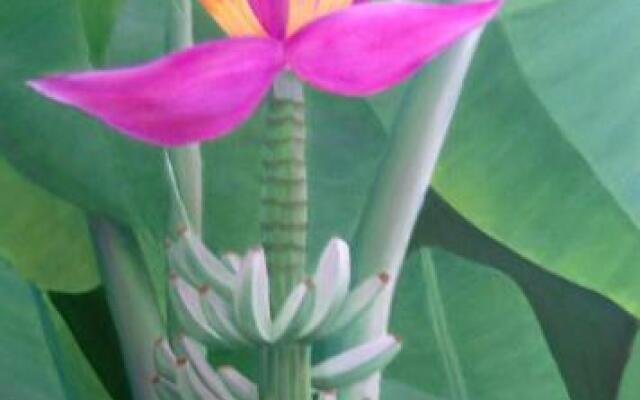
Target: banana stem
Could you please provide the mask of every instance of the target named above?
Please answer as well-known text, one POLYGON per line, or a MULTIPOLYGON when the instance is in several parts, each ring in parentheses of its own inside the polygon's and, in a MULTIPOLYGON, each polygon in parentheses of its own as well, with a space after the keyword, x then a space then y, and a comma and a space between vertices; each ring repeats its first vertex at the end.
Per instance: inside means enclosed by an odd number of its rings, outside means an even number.
MULTIPOLYGON (((156 339, 166 333, 149 278, 145 273, 146 269, 135 239, 130 231, 115 224, 106 218, 93 216, 88 219, 94 244, 98 258, 98 263, 109 306, 122 346, 133 397, 137 400, 147 400, 156 398, 150 380, 156 374, 153 359, 153 344, 156 339)), ((200 233, 202 221, 202 186, 200 152, 199 146, 195 145, 183 148, 169 150, 168 153, 175 172, 176 186, 183 199, 191 228, 200 233)), ((173 50, 190 46, 192 42, 191 0, 172 0, 172 7, 168 23, 167 50, 173 50)), ((174 224, 177 216, 174 212, 172 217, 174 224)))
MULTIPOLYGON (((414 225, 421 207, 460 94, 463 82, 482 31, 481 27, 468 35, 413 80, 410 88, 404 99, 394 129, 394 138, 383 165, 369 203, 357 231, 353 256, 357 279, 361 280, 367 276, 385 270, 390 273, 391 281, 384 294, 364 317, 342 337, 342 347, 349 348, 386 333, 394 286, 401 267, 414 225)), ((339 393, 339 399, 344 400, 379 399, 380 375, 379 373, 339 393)))
POLYGON ((153 361, 153 341, 164 333, 159 312, 148 277, 144 273, 145 269, 135 246, 135 240, 130 233, 101 217, 92 217, 90 221, 90 227, 98 258, 102 282, 105 288, 108 304, 121 342, 133 396, 137 400, 146 400, 154 398, 151 378, 155 373, 153 361))
POLYGON ((173 148, 167 150, 168 157, 171 163, 173 176, 170 180, 171 184, 176 186, 170 189, 176 192, 179 196, 172 205, 172 212, 171 219, 172 229, 179 229, 184 222, 190 227, 192 231, 198 235, 202 235, 202 165, 200 147, 198 144, 179 148, 173 148), (176 204, 178 199, 181 204, 176 204), (186 216, 187 221, 183 221, 186 216))
MULTIPOLYGON (((275 83, 268 110, 268 130, 264 136, 262 161, 264 168, 261 208, 261 232, 269 269, 272 315, 277 312, 294 286, 304 279, 306 272, 307 192, 305 151, 305 139, 304 102, 302 84, 289 74, 283 74, 275 83)), ((259 381, 260 400, 310 400, 310 351, 307 345, 296 343, 264 347, 261 352, 261 365, 259 381)))
MULTIPOLYGON (((196 233, 200 235, 202 231, 202 164, 200 146, 195 144, 179 148, 172 148, 167 151, 175 176, 176 189, 186 210, 189 227, 196 233)), ((190 0, 170 0, 171 5, 168 17, 167 29, 168 29, 166 46, 168 51, 178 50, 190 47, 193 43, 192 5, 190 0)), ((172 218, 173 229, 178 228, 175 224, 181 224, 182 215, 174 211, 172 218)))

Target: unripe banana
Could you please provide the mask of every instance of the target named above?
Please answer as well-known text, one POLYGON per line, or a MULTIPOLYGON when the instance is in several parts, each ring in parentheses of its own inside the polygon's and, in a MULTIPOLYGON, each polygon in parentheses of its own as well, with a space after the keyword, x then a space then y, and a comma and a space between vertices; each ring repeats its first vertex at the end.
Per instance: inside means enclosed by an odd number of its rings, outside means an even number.
POLYGON ((237 325, 244 334, 253 340, 258 342, 267 343, 271 342, 272 330, 272 324, 270 312, 269 284, 265 258, 263 250, 259 247, 250 251, 243 261, 243 265, 239 274, 234 291, 234 315, 237 325))
POLYGON ((205 350, 197 343, 185 336, 182 336, 179 341, 179 345, 182 349, 186 358, 195 372, 206 387, 210 391, 216 396, 222 400, 234 400, 234 397, 229 390, 223 380, 217 372, 211 368, 205 357, 205 350))
POLYGON ((212 290, 205 286, 199 289, 201 306, 206 319, 214 331, 220 334, 223 340, 235 345, 249 345, 250 343, 237 328, 233 316, 233 309, 228 303, 212 290))
POLYGON ((177 369, 176 373, 177 377, 176 381, 176 385, 181 396, 182 400, 222 400, 209 390, 204 384, 194 370, 186 358, 180 357, 177 360, 177 369))
POLYGON ((159 375, 155 375, 151 380, 153 389, 156 395, 159 400, 177 400, 181 399, 177 386, 173 383, 159 375))
POLYGON ((337 391, 333 390, 328 390, 330 391, 322 391, 318 392, 318 395, 317 400, 337 400, 337 391))
POLYGON ((377 275, 367 278, 349 293, 341 308, 335 313, 333 318, 328 319, 315 333, 315 338, 322 338, 342 329, 354 321, 372 306, 378 297, 382 294, 384 289, 390 281, 389 273, 383 272, 377 275))
POLYGON ((203 284, 203 279, 193 272, 187 262, 186 262, 184 254, 184 244, 181 240, 174 243, 170 243, 167 247, 167 262, 169 267, 176 271, 178 275, 191 285, 197 287, 203 284))
POLYGON ((322 390, 339 388, 353 384, 366 378, 372 374, 382 370, 395 356, 401 350, 401 343, 397 337, 387 334, 371 341, 348 350, 336 356, 332 357, 313 367, 311 373, 312 386, 322 390))
POLYGON ((309 314, 308 310, 313 303, 311 298, 312 289, 314 289, 313 284, 310 280, 305 280, 294 288, 285 301, 273 324, 272 333, 272 341, 276 342, 284 338, 291 336, 293 332, 297 331, 302 323, 307 320, 305 317, 309 314))
POLYGON ((199 287, 203 285, 209 286, 226 299, 231 299, 234 282, 234 275, 225 264, 214 255, 204 244, 199 236, 193 234, 188 228, 180 232, 180 236, 178 240, 169 250, 169 262, 171 267, 175 268, 194 286, 199 287))
POLYGON ((229 366, 223 366, 218 369, 218 372, 229 390, 237 400, 258 400, 258 391, 256 385, 234 368, 229 366))
POLYGON ((298 337, 305 337, 311 334, 325 321, 337 312, 343 303, 347 295, 350 281, 350 264, 349 247, 342 239, 334 238, 329 241, 322 254, 315 274, 313 280, 315 286, 314 297, 314 303, 310 318, 300 332, 298 337))
POLYGON ((237 274, 240 270, 242 263, 242 259, 238 254, 231 252, 223 255, 222 260, 228 268, 233 274, 237 274))
POLYGON ((159 373, 160 376, 171 381, 175 381, 175 370, 176 358, 171 349, 167 340, 163 337, 156 340, 153 352, 154 364, 159 373))
POLYGON ((186 333, 193 337, 200 342, 206 344, 219 347, 228 347, 229 343, 224 341, 219 334, 212 329, 207 323, 200 306, 199 297, 197 291, 190 286, 174 273, 172 272, 169 291, 169 301, 179 323, 186 333))

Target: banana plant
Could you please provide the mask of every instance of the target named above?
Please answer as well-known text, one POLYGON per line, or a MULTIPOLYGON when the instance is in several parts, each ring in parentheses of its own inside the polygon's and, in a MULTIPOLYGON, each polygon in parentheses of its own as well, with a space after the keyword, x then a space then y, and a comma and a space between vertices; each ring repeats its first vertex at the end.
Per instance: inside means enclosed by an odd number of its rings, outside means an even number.
MULTIPOLYGON (((321 1, 314 4, 281 0, 229 3, 201 2, 230 38, 192 46, 189 20, 192 13, 190 2, 175 3, 177 18, 186 18, 170 40, 180 50, 156 61, 140 66, 110 70, 55 74, 28 81, 29 86, 47 98, 78 108, 133 138, 166 148, 166 169, 172 192, 169 228, 165 246, 170 275, 167 283, 166 336, 157 339, 156 371, 150 381, 158 398, 234 398, 230 392, 245 392, 262 399, 309 399, 313 396, 348 398, 379 398, 379 373, 401 349, 401 339, 387 333, 388 310, 399 268, 453 110, 460 87, 482 27, 500 8, 500 1, 442 5, 410 3, 377 3, 353 5, 348 2, 321 1), (376 195, 361 235, 354 286, 351 282, 350 245, 339 238, 331 239, 323 252, 313 275, 307 276, 307 179, 304 82, 322 90, 348 96, 372 95, 393 86, 461 39, 446 76, 440 77, 426 104, 428 120, 415 122, 428 127, 415 138, 409 135, 392 147, 380 176, 387 191, 376 195), (261 242, 243 255, 216 255, 202 242, 202 180, 198 142, 225 136, 251 115, 271 87, 267 102, 267 124, 262 141, 261 242), (257 383, 237 386, 209 367, 202 353, 189 337, 208 347, 229 348, 248 346, 260 353, 257 383), (312 366, 311 353, 314 343, 341 330, 353 339, 334 355, 312 366), (402 216, 377 210, 399 199, 408 202, 402 216), (395 190, 393 181, 409 186, 395 190), (366 333, 355 323, 364 320, 366 333), (365 322, 375 315, 375 323, 365 322), (412 147, 416 154, 406 154, 412 147)), ((118 266, 109 243, 115 241, 97 221, 96 238, 105 265, 118 266)), ((131 376, 141 377, 151 368, 140 355, 131 376)), ((103 281, 116 292, 119 273, 111 271, 103 281)), ((125 339, 132 344, 129 355, 149 346, 125 339)), ((141 389, 137 397, 148 397, 149 390, 141 389)), ((112 300, 114 310, 125 308, 112 300)))
MULTIPOLYGON (((498 42, 493 21, 504 5, 501 0, 485 0, 453 3, 266 0, 169 0, 160 5, 148 0, 109 0, 99 7, 88 0, 56 0, 47 17, 67 22, 50 35, 61 45, 35 52, 46 67, 12 71, 13 60, 0 68, 11 80, 0 84, 0 107, 10 132, 0 138, 5 157, 25 175, 73 203, 74 233, 83 214, 89 224, 81 255, 96 253, 98 275, 91 274, 93 265, 85 260, 83 285, 68 290, 66 276, 41 279, 24 249, 17 259, 0 247, 0 255, 42 285, 41 289, 82 292, 100 282, 119 345, 129 390, 115 391, 110 373, 98 368, 109 395, 90 372, 85 386, 71 378, 105 362, 84 348, 89 364, 73 345, 58 312, 62 313, 81 345, 83 332, 62 298, 5 275, 22 308, 32 310, 44 339, 31 340, 55 361, 42 364, 58 378, 43 381, 60 398, 279 400, 339 399, 343 400, 508 398, 615 399, 635 331, 635 297, 625 295, 630 287, 558 267, 561 260, 533 251, 518 235, 486 239, 455 217, 446 230, 438 230, 440 196, 428 191, 483 31, 489 26, 491 45, 498 42), (571 314, 572 309, 586 309, 609 323, 610 329, 585 334, 593 347, 608 343, 584 363, 592 375, 576 373, 580 356, 560 330, 591 330, 588 322, 571 314), (31 147, 27 131, 49 138, 47 130, 37 126, 29 110, 62 132, 61 142, 78 142, 78 156, 53 146, 31 147), (529 351, 510 358, 507 351, 486 351, 510 340, 503 332, 515 332, 529 351), (337 201, 350 188, 343 183, 340 194, 331 191, 331 181, 347 175, 365 196, 337 201), (345 140, 360 143, 348 146, 351 171, 329 165, 345 140), (572 299, 557 309, 546 304, 542 286, 572 299), (491 254, 452 242, 448 232, 457 232, 491 254), (62 161, 64 173, 43 174, 41 166, 62 161), (369 145, 361 140, 365 132, 379 132, 382 138, 369 145), (597 294, 560 280, 543 269, 595 290, 597 294), (484 349, 463 332, 483 333, 484 349), (318 139, 336 126, 341 128, 327 139, 318 139), (407 310, 424 303, 408 321, 407 310), (408 304, 409 297, 424 292, 426 296, 408 304), (481 322, 471 315, 475 310, 487 318, 481 322), (532 378, 544 383, 527 389, 532 378), (456 303, 455 298, 466 298, 474 304, 456 303), (421 231, 428 213, 428 234, 421 231), (525 261, 508 252, 522 251, 525 261), (501 271, 488 273, 486 264, 501 271), (582 389, 591 381, 595 390, 582 389)), ((435 184, 454 205, 467 205, 446 169, 435 184)), ((14 14, 42 15, 35 2, 28 0, 14 14)), ((480 218, 472 221, 493 236, 506 234, 480 218)), ((22 388, 0 389, 2 396, 26 398, 22 388)), ((516 14, 529 6, 514 3, 505 11, 516 14)), ((0 331, 0 344, 17 339, 0 331)), ((478 216, 472 205, 462 209, 466 216, 478 216)), ((623 394, 633 397, 634 385, 626 384, 623 394)), ((633 367, 624 379, 633 382, 633 367)))

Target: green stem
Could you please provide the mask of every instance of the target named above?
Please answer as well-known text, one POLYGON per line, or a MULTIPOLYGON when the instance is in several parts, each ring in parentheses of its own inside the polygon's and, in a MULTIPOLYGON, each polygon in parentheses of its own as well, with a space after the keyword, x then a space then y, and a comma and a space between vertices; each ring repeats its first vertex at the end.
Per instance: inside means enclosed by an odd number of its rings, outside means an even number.
POLYGON ((178 50, 190 47, 193 43, 193 28, 192 5, 191 0, 169 0, 170 4, 169 12, 167 16, 168 20, 166 25, 167 29, 166 47, 168 51, 178 50))
MULTIPOLYGON (((276 81, 270 101, 268 115, 268 129, 264 137, 262 158, 264 170, 261 204, 261 232, 269 269, 272 313, 276 313, 294 286, 304 279, 306 271, 307 191, 305 149, 304 97, 301 83, 289 74, 284 74, 276 81)), ((260 398, 264 400, 310 400, 310 349, 300 342, 266 347, 261 352, 260 398)))
POLYGON ((200 145, 192 145, 180 148, 174 148, 167 150, 168 157, 172 165, 175 180, 170 179, 170 182, 176 186, 172 189, 179 197, 174 199, 172 206, 171 225, 174 230, 186 223, 192 230, 195 234, 202 235, 202 165, 200 149, 200 145), (183 221, 186 217, 187 221, 183 221))
MULTIPOLYGON (((202 234, 202 164, 200 146, 197 144, 176 148, 166 150, 172 165, 178 192, 187 214, 188 224, 196 234, 202 234)), ((187 48, 193 45, 193 36, 192 7, 191 0, 170 0, 171 5, 167 25, 167 51, 173 51, 187 48)), ((174 212, 171 217, 172 228, 177 228, 183 217, 176 209, 174 204, 174 212)))
MULTIPOLYGON (((374 338, 386 332, 395 282, 400 270, 413 228, 422 204, 459 97, 464 79, 477 45, 482 29, 478 29, 463 39, 413 80, 404 98, 394 128, 393 140, 357 232, 353 255, 357 280, 386 269, 392 279, 384 294, 367 315, 360 319, 355 327, 342 337, 341 347, 350 347, 374 338)), ((379 399, 380 373, 340 393, 340 400, 379 399)))
POLYGON ((147 276, 133 237, 129 232, 113 224, 105 218, 93 217, 90 222, 92 236, 97 252, 102 282, 105 289, 108 303, 122 346, 125 361, 133 396, 137 400, 145 400, 154 398, 153 390, 151 386, 151 378, 155 373, 152 354, 154 340, 164 334, 160 316, 150 283, 147 276))

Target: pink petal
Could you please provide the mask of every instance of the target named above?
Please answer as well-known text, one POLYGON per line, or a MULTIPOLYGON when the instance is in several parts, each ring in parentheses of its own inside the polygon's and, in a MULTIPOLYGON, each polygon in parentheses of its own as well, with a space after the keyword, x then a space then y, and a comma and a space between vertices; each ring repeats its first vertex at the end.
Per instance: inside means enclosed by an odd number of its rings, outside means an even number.
POLYGON ((344 95, 369 95, 388 88, 406 78, 425 63, 436 56, 463 35, 488 21, 502 5, 500 0, 444 5, 402 2, 376 2, 356 5, 313 22, 296 33, 287 42, 287 60, 292 69, 304 80, 321 89, 344 95))
POLYGON ((249 117, 267 91, 278 72, 282 69, 284 55, 282 44, 272 39, 258 38, 240 38, 210 42, 163 58, 141 66, 103 71, 56 75, 29 82, 32 87, 43 95, 65 104, 74 106, 135 138, 157 145, 173 146, 217 138, 229 132, 249 117))
POLYGON ((286 34, 286 29, 288 17, 289 0, 248 0, 254 13, 257 17, 265 31, 274 38, 279 39, 283 39, 286 34))

